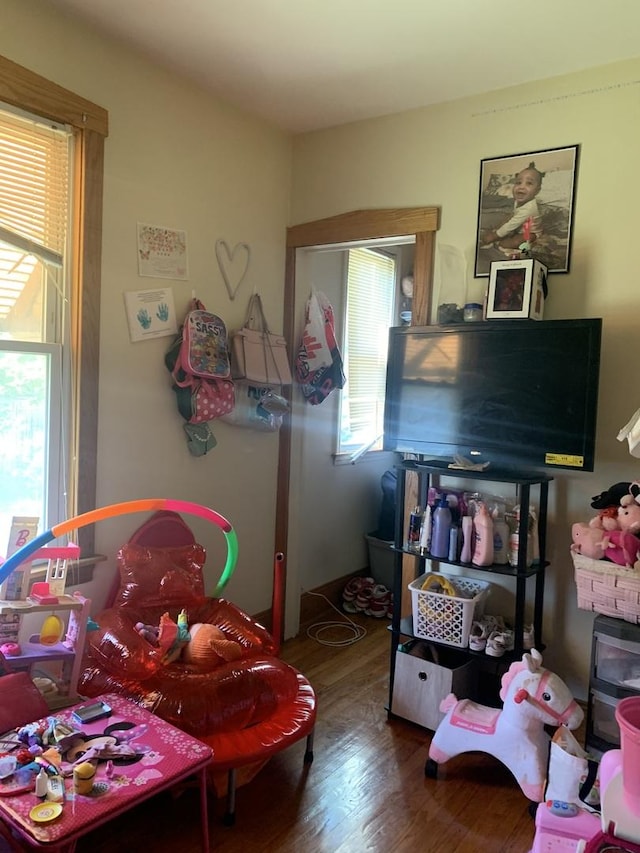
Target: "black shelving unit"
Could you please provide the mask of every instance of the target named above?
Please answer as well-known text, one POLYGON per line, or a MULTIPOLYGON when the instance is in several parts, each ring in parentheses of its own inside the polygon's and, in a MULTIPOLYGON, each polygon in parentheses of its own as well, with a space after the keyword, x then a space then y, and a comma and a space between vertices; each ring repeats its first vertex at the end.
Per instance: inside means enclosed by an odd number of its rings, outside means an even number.
MULTIPOLYGON (((391 642, 388 714, 401 717, 393 712, 394 682, 397 650, 402 641, 409 642, 414 639, 412 617, 401 617, 403 589, 403 562, 407 555, 415 560, 415 578, 427 571, 426 562, 431 561, 431 571, 439 571, 440 564, 461 567, 466 572, 500 575, 513 578, 515 586, 515 602, 513 618, 514 636, 514 650, 500 658, 492 658, 484 654, 466 649, 457 651, 477 663, 479 671, 501 673, 512 660, 521 658, 523 651, 523 631, 525 624, 525 610, 529 594, 533 593, 533 620, 536 648, 543 650, 543 613, 546 560, 546 531, 549 484, 554 478, 546 473, 528 471, 491 469, 482 472, 449 469, 445 463, 430 461, 405 461, 397 466, 398 476, 394 545, 394 609, 390 627, 391 642), (429 554, 417 554, 404 548, 408 520, 405 513, 407 473, 414 472, 418 479, 418 504, 426 505, 428 491, 431 486, 441 486, 444 478, 474 482, 493 482, 515 487, 514 502, 520 504, 519 541, 517 566, 495 564, 485 567, 433 557, 429 554), (529 508, 532 500, 532 488, 538 491, 539 561, 531 566, 527 566, 527 548, 529 508)), ((477 684, 482 701, 494 691, 494 685, 483 691, 482 676, 477 684)), ((437 641, 428 640, 429 644, 437 648, 437 641)), ((442 649, 451 649, 449 645, 442 644, 442 649)))

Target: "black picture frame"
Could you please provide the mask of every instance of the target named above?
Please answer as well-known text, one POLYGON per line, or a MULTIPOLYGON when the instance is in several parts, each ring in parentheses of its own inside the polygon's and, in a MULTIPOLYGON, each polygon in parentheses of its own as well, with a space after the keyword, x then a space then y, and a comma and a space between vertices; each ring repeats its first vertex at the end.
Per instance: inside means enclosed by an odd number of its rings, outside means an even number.
POLYGON ((489 277, 492 261, 503 261, 519 251, 519 246, 527 240, 520 225, 511 232, 498 236, 495 232, 507 224, 524 202, 516 206, 513 193, 516 175, 530 168, 537 170, 539 187, 532 201, 530 225, 535 221, 534 231, 538 231, 530 242, 528 256, 540 260, 547 268, 549 273, 569 273, 579 153, 579 144, 563 147, 481 159, 475 263, 475 277, 489 277))

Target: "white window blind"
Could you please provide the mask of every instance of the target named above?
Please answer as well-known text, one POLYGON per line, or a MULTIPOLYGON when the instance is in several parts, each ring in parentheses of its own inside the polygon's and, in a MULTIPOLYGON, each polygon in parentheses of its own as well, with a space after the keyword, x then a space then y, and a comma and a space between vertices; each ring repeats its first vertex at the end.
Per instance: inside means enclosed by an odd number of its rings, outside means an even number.
POLYGON ((395 258, 372 249, 359 248, 348 251, 347 280, 347 300, 344 342, 344 359, 347 382, 341 396, 341 422, 339 452, 350 452, 370 443, 374 444, 382 436, 388 339, 388 329, 393 324, 395 300, 395 258))
POLYGON ((64 129, 2 110, 0 126, 0 240, 16 249, 33 254, 41 260, 60 266, 63 258, 67 229, 69 174, 69 133, 64 129))

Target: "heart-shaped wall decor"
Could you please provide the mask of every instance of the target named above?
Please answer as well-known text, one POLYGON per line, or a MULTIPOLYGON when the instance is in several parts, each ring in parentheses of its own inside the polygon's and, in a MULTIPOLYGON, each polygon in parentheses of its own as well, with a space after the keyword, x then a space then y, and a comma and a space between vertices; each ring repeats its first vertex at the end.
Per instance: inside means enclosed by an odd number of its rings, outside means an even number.
POLYGON ((233 301, 248 271, 251 254, 249 245, 244 242, 237 243, 231 250, 225 240, 217 240, 215 246, 216 257, 229 297, 233 301))

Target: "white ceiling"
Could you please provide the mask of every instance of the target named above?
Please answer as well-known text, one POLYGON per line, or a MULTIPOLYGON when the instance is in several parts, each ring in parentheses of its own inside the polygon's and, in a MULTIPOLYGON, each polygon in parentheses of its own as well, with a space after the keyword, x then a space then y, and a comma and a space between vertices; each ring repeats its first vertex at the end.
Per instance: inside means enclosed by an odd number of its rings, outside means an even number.
POLYGON ((640 2, 636 0, 544 0, 513 4, 499 0, 48 0, 52 4, 143 51, 158 62, 201 83, 217 95, 290 131, 302 132, 401 111, 640 56, 640 2))

